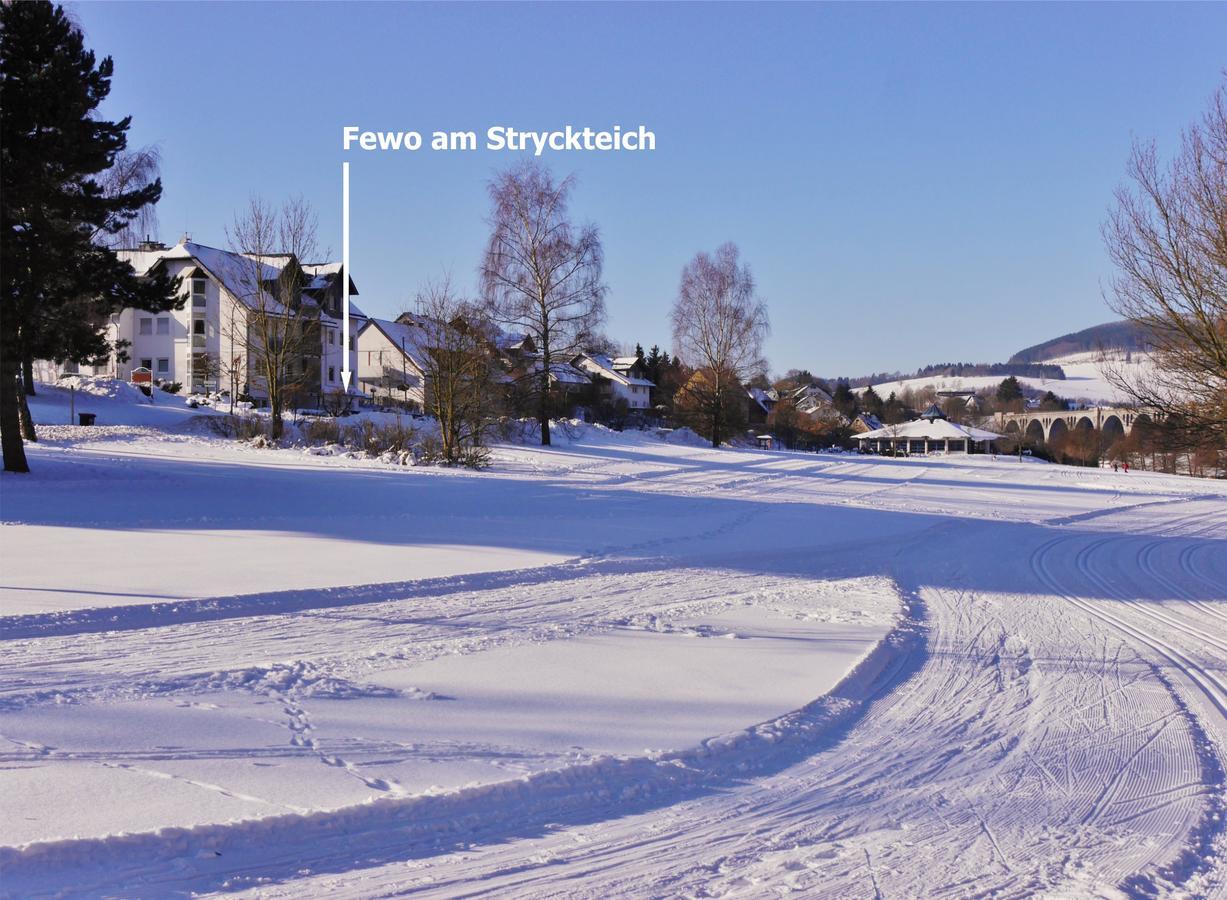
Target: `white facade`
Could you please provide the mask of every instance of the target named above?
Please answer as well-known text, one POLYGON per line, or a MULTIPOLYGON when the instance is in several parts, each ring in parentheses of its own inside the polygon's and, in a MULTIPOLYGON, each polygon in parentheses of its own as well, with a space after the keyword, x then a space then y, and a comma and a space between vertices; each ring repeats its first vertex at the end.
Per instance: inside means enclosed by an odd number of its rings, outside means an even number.
POLYGON ((367 319, 357 336, 356 353, 356 368, 359 389, 366 395, 373 398, 383 397, 425 406, 425 379, 419 342, 424 336, 423 329, 405 322, 376 319, 367 319))

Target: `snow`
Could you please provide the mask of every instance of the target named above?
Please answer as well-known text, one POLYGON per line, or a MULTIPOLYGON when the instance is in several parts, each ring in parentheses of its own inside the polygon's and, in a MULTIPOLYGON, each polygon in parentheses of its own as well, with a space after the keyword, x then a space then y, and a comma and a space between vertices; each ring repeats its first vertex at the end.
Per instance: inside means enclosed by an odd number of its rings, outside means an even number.
MULTIPOLYGON (((1117 353, 1084 352, 1043 361, 1061 366, 1066 376, 1063 380, 1018 376, 1020 384, 1040 392, 1050 391, 1063 398, 1091 405, 1114 405, 1126 403, 1128 399, 1109 381, 1104 372, 1104 364, 1122 366, 1127 373, 1144 374, 1152 365, 1146 353, 1134 352, 1127 361, 1117 353)), ((938 391, 978 391, 995 389, 1006 376, 951 376, 931 375, 875 384, 873 390, 883 397, 906 390, 916 391, 929 388, 938 391)))
POLYGON ((992 441, 998 439, 1001 435, 974 427, 956 424, 944 419, 919 419, 893 426, 888 426, 858 435, 857 439, 907 439, 952 440, 992 441))
MULTIPOLYGON (((252 447, 210 436, 187 407, 91 396, 105 427, 44 426, 27 475, 0 478, 0 756, 0 862, 6 895, 168 896, 220 892, 265 896, 484 895, 688 896, 1222 896, 1227 889, 1227 675, 1227 484, 973 455, 908 459, 708 448, 685 433, 625 432, 561 422, 555 446, 499 445, 487 472, 393 466, 374 459, 252 447)), ((46 422, 65 422, 66 394, 41 387, 34 414, 46 422)))

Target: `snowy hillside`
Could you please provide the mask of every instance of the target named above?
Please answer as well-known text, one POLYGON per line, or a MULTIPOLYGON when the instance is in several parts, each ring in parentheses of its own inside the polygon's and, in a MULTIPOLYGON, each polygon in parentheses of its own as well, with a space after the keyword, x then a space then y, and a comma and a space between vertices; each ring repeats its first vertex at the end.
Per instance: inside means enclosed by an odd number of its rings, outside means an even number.
MULTIPOLYGON (((160 897, 216 892, 271 896, 875 896, 1221 897, 1227 888, 1227 676, 1227 484, 1192 479, 962 456, 899 459, 724 449, 581 426, 560 430, 558 447, 496 446, 490 471, 454 471, 251 446, 213 437, 180 401, 150 408, 138 398, 95 397, 100 427, 51 424, 30 451, 31 475, 3 475, 0 697, 3 894, 160 897)), ((47 388, 33 407, 42 422, 66 422, 66 396, 47 388)))
MULTIPOLYGON (((1091 405, 1112 405, 1126 402, 1126 398, 1109 381, 1104 372, 1103 360, 1107 359, 1112 364, 1143 370, 1151 365, 1149 357, 1141 352, 1132 352, 1127 363, 1122 355, 1113 353, 1082 352, 1042 361, 1062 366, 1066 379, 1048 379, 1018 376, 1019 383, 1040 392, 1051 391, 1061 397, 1091 405)), ((931 375, 876 384, 873 389, 883 397, 906 390, 918 391, 928 388, 938 391, 977 391, 996 388, 1004 376, 949 376, 931 375)))

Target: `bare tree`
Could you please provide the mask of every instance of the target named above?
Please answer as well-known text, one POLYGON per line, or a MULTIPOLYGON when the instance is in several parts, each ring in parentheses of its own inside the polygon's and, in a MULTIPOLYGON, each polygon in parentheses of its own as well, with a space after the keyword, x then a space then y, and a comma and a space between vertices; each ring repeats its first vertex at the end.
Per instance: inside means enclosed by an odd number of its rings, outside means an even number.
POLYGON ((712 255, 700 251, 683 270, 678 296, 672 311, 672 327, 675 352, 683 361, 703 374, 702 378, 692 378, 687 384, 688 400, 705 413, 713 446, 719 446, 733 402, 742 402, 743 383, 766 370, 762 344, 769 331, 769 322, 765 304, 757 297, 753 278, 748 266, 740 264, 738 247, 732 243, 725 243, 712 255))
MULTIPOLYGON (((156 182, 160 177, 161 157, 159 149, 155 146, 149 146, 132 151, 124 151, 116 155, 113 164, 99 179, 105 196, 117 196, 146 187, 156 182)), ((156 234, 158 230, 158 222, 155 204, 146 204, 131 218, 114 219, 113 224, 119 229, 114 231, 104 228, 97 230, 95 240, 111 248, 134 247, 144 238, 156 234)))
POLYGON ((283 432, 283 416, 287 404, 318 388, 321 347, 319 306, 302 295, 306 278, 299 261, 313 259, 317 253, 317 217, 303 198, 290 199, 277 211, 260 199, 252 198, 245 212, 237 216, 227 236, 241 268, 239 276, 242 292, 233 314, 227 338, 238 342, 246 358, 251 381, 266 392, 271 414, 270 438, 279 439, 283 432))
POLYGON ((528 373, 536 399, 542 445, 550 445, 549 400, 551 377, 555 366, 566 364, 603 322, 605 287, 601 281, 603 256, 598 231, 594 225, 575 226, 570 219, 567 206, 575 182, 572 176, 558 182, 542 164, 528 159, 497 175, 489 187, 493 207, 490 219, 491 234, 480 272, 483 296, 491 319, 498 325, 530 334, 540 355, 540 366, 528 373))
POLYGON ((453 289, 449 278, 428 284, 417 296, 414 321, 422 333, 417 354, 425 378, 425 408, 439 423, 443 460, 447 465, 479 463, 485 430, 493 412, 494 377, 490 338, 492 329, 484 319, 483 310, 474 302, 460 298, 453 289))
POLYGON ((1161 414, 1167 430, 1214 437, 1220 446, 1227 445, 1227 83, 1220 86, 1202 120, 1184 132, 1179 151, 1167 166, 1163 165, 1153 142, 1135 146, 1128 168, 1129 185, 1117 189, 1115 206, 1104 228, 1105 243, 1119 274, 1112 280, 1108 303, 1118 314, 1139 325, 1152 349, 1154 369, 1110 363, 1104 366, 1107 376, 1134 401, 1161 414))

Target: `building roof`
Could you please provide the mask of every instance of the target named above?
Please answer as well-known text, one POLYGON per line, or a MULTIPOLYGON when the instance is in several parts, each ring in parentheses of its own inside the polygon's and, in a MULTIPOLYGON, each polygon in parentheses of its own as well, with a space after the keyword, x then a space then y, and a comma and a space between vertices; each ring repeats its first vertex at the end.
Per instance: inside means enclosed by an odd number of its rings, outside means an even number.
POLYGON ((374 328, 381 332, 392 345, 402 350, 406 357, 420 370, 424 370, 424 366, 428 333, 422 326, 397 320, 388 320, 369 317, 362 329, 374 328))
MULTIPOLYGON (((568 363, 552 363, 550 369, 550 377, 552 381, 570 384, 580 384, 584 385, 591 384, 591 378, 589 374, 580 370, 568 363)), ((540 371, 541 364, 539 360, 534 367, 535 371, 540 371)))
MULTIPOLYGON (((656 387, 652 381, 627 374, 615 368, 617 362, 606 356, 598 354, 579 354, 571 362, 578 365, 595 374, 599 374, 608 379, 629 386, 656 387)), ((631 356, 632 361, 637 358, 631 356)))
POLYGON ((500 332, 495 338, 495 344, 501 350, 515 350, 523 348, 527 344, 531 344, 528 334, 507 332, 500 332))
POLYGON ((1002 435, 969 426, 955 424, 945 419, 928 420, 919 419, 899 425, 888 426, 854 436, 859 440, 885 439, 916 440, 926 439, 934 441, 955 440, 971 440, 975 442, 990 441, 1000 439, 1002 435))
MULTIPOLYGON (((289 254, 263 255, 236 253, 185 240, 173 247, 156 250, 118 250, 116 255, 129 263, 138 274, 145 275, 161 262, 169 260, 193 260, 238 300, 249 304, 257 289, 255 281, 266 282, 276 280, 284 267, 294 258, 289 254)), ((327 286, 327 279, 340 271, 340 263, 319 263, 300 266, 305 273, 314 276, 305 289, 314 290, 327 286)), ((351 318, 367 318, 351 300, 350 306, 351 318)), ((351 281, 351 295, 358 293, 351 281)))
POLYGON ((778 401, 779 397, 777 392, 773 390, 766 390, 759 388, 748 388, 747 394, 765 413, 769 413, 773 407, 778 401))

